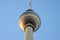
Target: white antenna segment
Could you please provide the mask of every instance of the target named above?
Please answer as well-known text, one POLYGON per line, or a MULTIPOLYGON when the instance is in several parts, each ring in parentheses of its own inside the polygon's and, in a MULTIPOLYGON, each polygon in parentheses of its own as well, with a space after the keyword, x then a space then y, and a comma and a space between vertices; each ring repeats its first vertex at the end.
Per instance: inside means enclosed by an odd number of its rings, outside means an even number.
POLYGON ((29 0, 28 6, 28 10, 29 9, 33 8, 31 6, 31 0, 29 0))

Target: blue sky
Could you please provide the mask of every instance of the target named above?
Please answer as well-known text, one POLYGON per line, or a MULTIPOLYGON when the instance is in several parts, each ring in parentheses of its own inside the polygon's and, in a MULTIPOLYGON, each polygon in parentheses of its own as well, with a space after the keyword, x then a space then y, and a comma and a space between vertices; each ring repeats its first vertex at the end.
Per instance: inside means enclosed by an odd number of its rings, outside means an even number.
MULTIPOLYGON (((37 30, 34 34, 33 32, 34 36, 34 40, 60 40, 60 0, 32 0, 32 9, 38 14, 41 19, 41 26, 38 31, 37 30)), ((0 0, 0 40, 24 40, 24 33, 18 26, 18 19, 21 14, 27 10, 28 4, 28 0, 0 0)))

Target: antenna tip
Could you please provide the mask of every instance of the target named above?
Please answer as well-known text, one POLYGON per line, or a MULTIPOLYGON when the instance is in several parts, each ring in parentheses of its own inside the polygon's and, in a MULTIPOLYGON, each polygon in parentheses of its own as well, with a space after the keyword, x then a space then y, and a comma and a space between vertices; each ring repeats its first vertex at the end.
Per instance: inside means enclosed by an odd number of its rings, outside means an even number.
POLYGON ((28 9, 31 9, 31 0, 29 0, 28 7, 28 9))

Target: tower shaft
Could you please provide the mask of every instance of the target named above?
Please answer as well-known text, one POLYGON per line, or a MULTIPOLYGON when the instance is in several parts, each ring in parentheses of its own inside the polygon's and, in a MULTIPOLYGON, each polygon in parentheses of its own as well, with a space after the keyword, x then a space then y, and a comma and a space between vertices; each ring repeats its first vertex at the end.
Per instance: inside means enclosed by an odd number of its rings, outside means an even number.
POLYGON ((33 28, 29 26, 27 28, 26 26, 25 37, 24 35, 24 40, 33 40, 33 28))

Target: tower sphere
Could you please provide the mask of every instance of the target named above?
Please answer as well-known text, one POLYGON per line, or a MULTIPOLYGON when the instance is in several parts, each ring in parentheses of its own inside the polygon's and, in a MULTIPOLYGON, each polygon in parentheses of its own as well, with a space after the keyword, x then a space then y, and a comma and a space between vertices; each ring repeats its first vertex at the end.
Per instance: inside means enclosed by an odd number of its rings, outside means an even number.
POLYGON ((28 9, 27 11, 22 14, 19 18, 18 23, 20 28, 21 28, 25 33, 26 27, 31 26, 33 28, 33 32, 37 31, 41 24, 41 21, 39 17, 32 9, 28 9))

